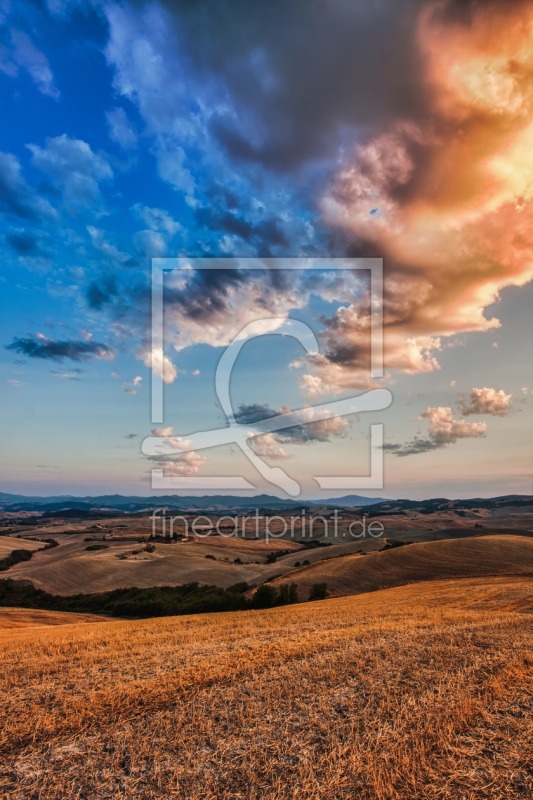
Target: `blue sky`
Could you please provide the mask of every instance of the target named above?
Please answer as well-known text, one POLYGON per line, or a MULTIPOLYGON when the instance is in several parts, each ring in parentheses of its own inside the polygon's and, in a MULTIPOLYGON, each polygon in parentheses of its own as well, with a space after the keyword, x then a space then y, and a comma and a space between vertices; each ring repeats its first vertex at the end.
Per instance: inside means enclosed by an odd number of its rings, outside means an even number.
POLYGON ((258 455, 299 479, 305 496, 320 496, 314 474, 367 472, 369 423, 385 423, 385 487, 373 494, 416 497, 490 495, 530 491, 532 378, 529 353, 532 263, 531 231, 533 173, 530 163, 532 51, 530 9, 521 2, 506 16, 503 2, 472 8, 469 20, 454 12, 452 3, 333 3, 327 8, 300 0, 266 5, 164 2, 0 2, 0 248, 1 490, 32 493, 152 492, 149 470, 156 465, 178 478, 241 474, 260 491, 275 492, 236 449, 230 447, 154 460, 141 455, 141 443, 154 429, 183 443, 192 432, 226 424, 214 390, 214 370, 225 345, 250 321, 278 317, 304 319, 319 336, 320 356, 306 357, 299 343, 273 334, 246 344, 232 382, 234 408, 255 408, 260 416, 352 395, 377 385, 390 389, 394 398, 390 409, 344 420, 327 420, 254 442, 258 455), (241 267, 240 258, 336 258, 382 257, 385 271, 385 376, 376 382, 368 378, 368 284, 362 274, 251 272, 241 267), (150 349, 151 258, 233 258, 236 270, 174 273, 165 284, 165 362, 150 349), (165 379, 165 420, 155 427, 150 416, 151 368, 165 379))

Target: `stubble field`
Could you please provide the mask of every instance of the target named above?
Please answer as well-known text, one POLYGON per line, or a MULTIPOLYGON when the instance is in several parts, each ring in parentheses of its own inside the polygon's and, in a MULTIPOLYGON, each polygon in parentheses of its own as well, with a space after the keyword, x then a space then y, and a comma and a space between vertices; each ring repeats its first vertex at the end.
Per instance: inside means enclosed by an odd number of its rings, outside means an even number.
POLYGON ((360 800, 511 800, 531 797, 533 782, 529 754, 533 752, 531 712, 532 643, 531 639, 532 581, 526 577, 498 577, 426 582, 359 595, 269 610, 126 622, 108 622, 0 631, 0 694, 2 709, 0 797, 12 800, 117 800, 121 798, 187 798, 191 800, 333 800, 356 797, 360 800))

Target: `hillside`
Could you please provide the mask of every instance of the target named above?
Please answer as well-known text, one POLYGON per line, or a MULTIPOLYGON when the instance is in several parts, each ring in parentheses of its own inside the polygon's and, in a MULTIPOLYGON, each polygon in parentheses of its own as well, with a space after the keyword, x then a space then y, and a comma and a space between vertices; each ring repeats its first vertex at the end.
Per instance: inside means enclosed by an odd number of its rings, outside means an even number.
POLYGON ((352 800, 457 800, 520 800, 531 796, 533 784, 526 757, 532 750, 530 719, 533 640, 531 634, 532 582, 524 577, 431 582, 272 610, 137 621, 96 623, 0 632, 0 702, 3 725, 0 734, 0 796, 16 800, 91 797, 154 800, 170 797, 209 800, 352 800), (25 680, 13 681, 13 664, 25 680))
POLYGON ((43 549, 44 545, 42 542, 32 541, 21 538, 22 539, 16 539, 9 537, 4 537, 0 536, 0 560, 10 555, 15 550, 24 550, 34 552, 43 549))
POLYGON ((307 598, 311 585, 326 582, 331 596, 338 596, 362 593, 422 581, 449 578, 514 575, 533 576, 533 538, 525 536, 490 535, 469 538, 416 543, 364 555, 347 555, 332 559, 321 561, 299 569, 286 576, 273 580, 274 585, 291 582, 297 584, 301 598, 307 598))
POLYGON ((72 625, 89 622, 101 622, 104 618, 98 615, 86 614, 67 613, 34 609, 7 608, 3 607, 0 610, 0 631, 4 630, 8 630, 12 632, 21 628, 33 628, 44 626, 72 625))
MULTIPOLYGON (((136 586, 143 587, 183 584, 193 580, 205 584, 214 584, 226 588, 240 581, 252 583, 264 581, 291 568, 289 564, 264 564, 265 558, 270 552, 289 551, 299 552, 301 546, 291 541, 252 542, 235 538, 214 537, 176 544, 157 543, 154 553, 145 552, 136 541, 87 542, 85 537, 77 534, 54 534, 59 546, 36 555, 32 560, 15 565, 1 576, 18 580, 31 580, 34 585, 52 593, 62 595, 105 592, 116 588, 136 586), (103 549, 86 550, 95 544, 103 549)), ((5 536, 3 540, 10 551, 16 548, 21 540, 5 536)))

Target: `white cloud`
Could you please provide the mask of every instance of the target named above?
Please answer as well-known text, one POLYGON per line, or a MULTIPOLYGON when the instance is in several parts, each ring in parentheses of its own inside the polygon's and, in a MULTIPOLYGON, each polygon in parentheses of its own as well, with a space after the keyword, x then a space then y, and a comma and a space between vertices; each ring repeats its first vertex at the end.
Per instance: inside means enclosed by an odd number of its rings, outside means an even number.
POLYGON ((290 457, 283 448, 278 438, 272 433, 267 433, 250 439, 250 445, 254 452, 260 457, 265 458, 269 458, 273 460, 286 460, 290 457))
POLYGON ((302 376, 299 382, 300 387, 310 395, 315 395, 323 393, 327 387, 319 376, 308 374, 302 376))
POLYGON ((451 407, 429 407, 419 417, 423 419, 427 419, 429 424, 429 434, 432 440, 436 443, 442 445, 456 442, 458 439, 469 438, 477 438, 485 435, 487 428, 486 422, 479 422, 469 423, 462 420, 457 420, 453 418, 453 412, 451 407))
POLYGON ((87 230, 90 236, 93 246, 107 257, 111 261, 121 265, 130 261, 131 257, 128 253, 120 250, 114 245, 107 240, 105 231, 90 225, 88 225, 87 230))
POLYGON ((69 138, 66 134, 47 138, 44 148, 30 143, 28 147, 32 154, 33 165, 41 170, 55 181, 58 187, 62 191, 65 203, 76 210, 79 206, 96 208, 101 204, 100 183, 112 180, 113 172, 105 156, 94 152, 88 143, 82 140, 69 138))
POLYGON ((21 68, 26 70, 37 88, 41 93, 57 100, 60 95, 55 85, 52 71, 45 55, 35 45, 27 34, 17 29, 11 29, 11 42, 12 48, 10 53, 0 53, 0 70, 11 77, 15 77, 21 68))
POLYGON ((0 152, 0 209, 18 218, 26 220, 35 220, 42 217, 51 218, 57 217, 57 213, 49 202, 39 197, 23 178, 20 164, 16 157, 10 153, 0 152))
POLYGON ((160 233, 150 230, 143 230, 135 233, 133 238, 136 249, 142 255, 149 258, 160 257, 164 257, 167 253, 167 242, 165 237, 160 233))
POLYGON ((183 454, 179 459, 168 461, 160 462, 160 467, 162 467, 166 475, 170 477, 191 476, 198 474, 202 466, 209 460, 198 452, 192 451, 183 454))
POLYGON ((164 383, 169 384, 173 383, 176 379, 178 375, 178 370, 168 356, 164 354, 161 348, 150 350, 144 353, 142 357, 145 365, 153 370, 158 375, 161 377, 164 383))
POLYGON ((142 382, 142 376, 135 376, 130 383, 125 383, 123 387, 124 392, 128 394, 133 396, 137 395, 137 389, 142 382))
POLYGON ((111 139, 120 145, 123 149, 128 150, 135 148, 137 144, 137 135, 129 120, 127 115, 123 108, 119 107, 105 113, 111 139))
POLYGON ((110 4, 105 9, 111 35, 105 52, 108 60, 115 70, 115 86, 121 94, 136 103, 149 131, 156 139, 154 150, 156 156, 158 171, 163 180, 192 199, 194 194, 194 180, 186 164, 186 157, 182 145, 184 138, 192 142, 198 139, 198 123, 194 115, 187 113, 185 98, 190 81, 181 65, 171 22, 168 15, 160 5, 152 4, 140 10, 110 4))
POLYGON ((138 202, 130 208, 135 217, 143 222, 149 229, 173 236, 182 229, 181 224, 177 221, 168 213, 162 209, 146 206, 138 202))
POLYGON ((460 403, 461 411, 465 416, 475 414, 487 414, 495 416, 505 416, 511 409, 512 393, 507 394, 502 390, 497 390, 493 388, 483 387, 485 388, 473 388, 468 402, 462 399, 460 403))

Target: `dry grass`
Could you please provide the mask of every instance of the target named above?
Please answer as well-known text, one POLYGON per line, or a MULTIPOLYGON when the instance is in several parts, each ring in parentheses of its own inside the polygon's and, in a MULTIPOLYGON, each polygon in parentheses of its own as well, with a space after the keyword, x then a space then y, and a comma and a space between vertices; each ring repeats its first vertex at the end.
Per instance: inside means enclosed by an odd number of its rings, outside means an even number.
POLYGON ((5 630, 12 630, 23 628, 41 626, 70 625, 85 622, 102 622, 105 618, 99 615, 71 613, 50 611, 35 609, 28 609, 0 607, 0 631, 5 630))
POLYGON ((21 550, 36 551, 44 548, 45 544, 20 538, 0 536, 0 559, 7 558, 14 550, 21 550))
MULTIPOLYGON (((110 546, 102 551, 87 551, 88 542, 79 534, 54 534, 59 546, 35 555, 31 561, 17 564, 4 573, 4 577, 29 580, 36 586, 54 594, 64 595, 105 592, 116 588, 136 586, 142 588, 154 586, 175 585, 196 581, 205 584, 213 584, 226 588, 237 582, 246 581, 250 583, 262 582, 291 568, 288 564, 264 564, 265 556, 272 550, 299 548, 293 543, 271 542, 268 546, 263 542, 247 542, 242 540, 218 538, 171 544, 157 542, 154 554, 143 553, 142 558, 120 559, 116 556, 138 550, 142 546, 132 542, 104 542, 110 546), (242 564, 233 564, 235 557, 241 557, 242 564), (213 555, 216 560, 206 559, 207 554, 213 555)), ((18 540, 6 537, 10 543, 10 552, 17 547, 18 540)))
POLYGON ((274 586, 286 583, 297 583, 301 599, 306 599, 312 584, 326 581, 330 595, 339 596, 372 591, 420 581, 448 578, 512 575, 524 575, 533 576, 533 537, 495 535, 412 544, 363 556, 349 555, 316 563, 273 581, 274 586))
POLYGON ((531 797, 533 781, 525 759, 532 750, 530 718, 531 686, 531 579, 519 577, 438 581, 274 610, 0 632, 3 767, 0 773, 0 797, 12 800, 114 800, 120 798, 211 800, 344 800, 511 800, 531 797))

